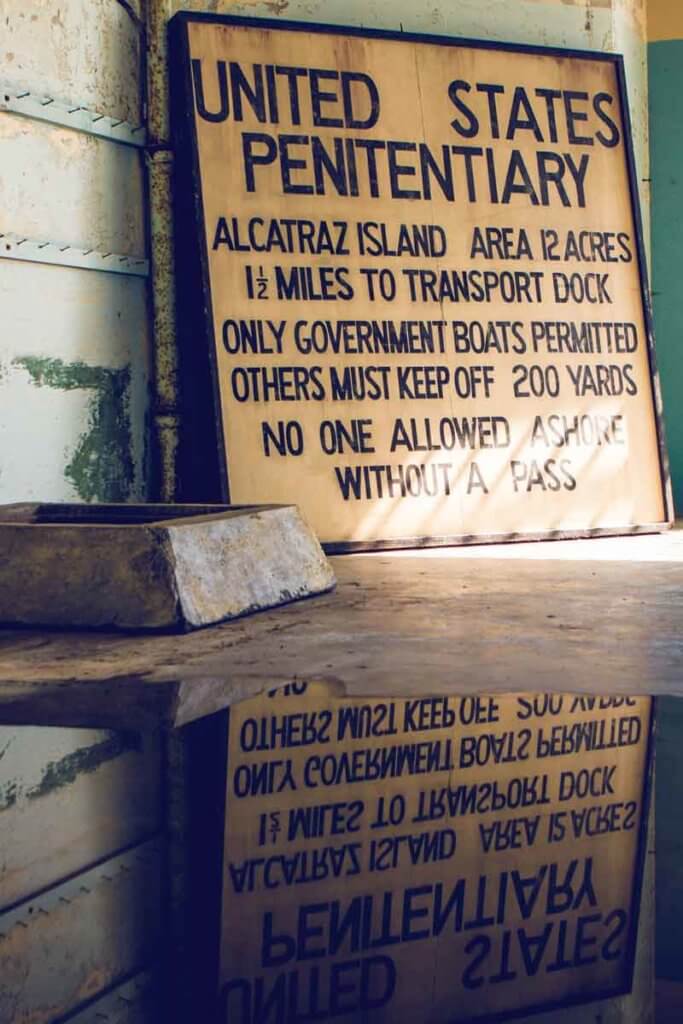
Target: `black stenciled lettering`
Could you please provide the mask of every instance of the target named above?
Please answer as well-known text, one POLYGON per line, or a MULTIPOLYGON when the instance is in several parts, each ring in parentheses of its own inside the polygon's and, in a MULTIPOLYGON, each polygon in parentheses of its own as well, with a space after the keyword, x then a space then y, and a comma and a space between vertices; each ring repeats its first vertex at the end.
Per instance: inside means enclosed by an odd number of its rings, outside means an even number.
POLYGON ((392 744, 388 746, 361 748, 351 750, 309 755, 304 763, 303 782, 306 788, 313 789, 366 782, 376 782, 395 778, 432 773, 449 772, 453 767, 453 741, 449 739, 434 740, 404 744, 392 744))
POLYGON ((400 184, 400 178, 409 178, 418 176, 415 166, 410 164, 400 162, 400 153, 417 152, 417 143, 393 141, 388 141, 387 146, 387 156, 392 196, 401 199, 421 199, 421 193, 418 189, 405 187, 400 184))
POLYGON ((360 831, 360 822, 366 806, 360 799, 355 801, 327 803, 291 809, 288 814, 287 838, 289 842, 304 839, 320 838, 327 835, 333 836, 360 831))
POLYGON ((478 826, 482 849, 484 853, 524 849, 533 847, 537 839, 541 818, 540 814, 532 817, 519 817, 493 820, 489 825, 481 821, 478 826))
POLYGON ((559 802, 601 797, 605 795, 614 795, 614 777, 616 770, 616 765, 605 765, 590 769, 567 770, 560 773, 558 793, 559 802))
POLYGON ((620 134, 616 123, 605 110, 605 104, 610 106, 614 103, 613 98, 609 93, 600 92, 593 97, 593 108, 596 114, 609 130, 609 134, 605 135, 601 129, 596 134, 596 138, 607 148, 612 148, 618 145, 620 141, 620 134))
POLYGON ((240 749, 243 753, 250 753, 328 743, 330 736, 332 713, 328 710, 316 711, 266 715, 257 718, 249 716, 241 724, 239 739, 240 749))
POLYGON ((563 96, 568 137, 570 144, 575 145, 593 146, 594 142, 592 136, 582 136, 577 133, 576 125, 589 121, 588 113, 583 109, 577 109, 577 104, 587 104, 589 97, 588 93, 580 91, 565 90, 563 96))
POLYGON ((496 779, 472 783, 463 782, 456 785, 432 787, 419 791, 417 810, 411 821, 417 823, 511 810, 525 809, 550 804, 550 779, 547 774, 517 776, 507 781, 496 779))
POLYGON ((372 453, 376 450, 372 442, 372 419, 360 418, 362 419, 352 419, 348 424, 341 420, 323 420, 319 427, 319 438, 321 450, 327 455, 342 454, 346 452, 363 453, 372 453))
POLYGON ((538 142, 545 141, 532 105, 524 88, 518 85, 514 91, 506 135, 507 140, 513 140, 519 130, 531 131, 538 142))
POLYGON ((615 801, 608 803, 602 803, 585 806, 575 807, 564 813, 567 828, 575 839, 579 840, 614 833, 631 831, 636 827, 638 819, 638 803, 634 801, 615 801))
POLYGON ((535 459, 530 460, 516 459, 511 460, 509 464, 511 481, 513 486, 514 493, 532 493, 538 491, 546 492, 571 491, 575 490, 577 486, 577 481, 572 471, 572 463, 570 459, 561 459, 549 458, 542 462, 535 459))
POLYGON ((472 109, 459 97, 461 92, 469 93, 471 89, 470 83, 462 80, 454 80, 449 84, 448 95, 453 105, 465 119, 464 123, 456 117, 451 123, 451 127, 464 138, 474 138, 479 132, 479 123, 472 109))
POLYGON ((224 121, 229 115, 229 101, 227 68, 225 61, 216 61, 216 70, 219 98, 219 105, 217 110, 209 111, 206 104, 201 60, 193 58, 191 62, 196 109, 202 119, 210 122, 217 123, 224 121))
POLYGON ((531 717, 543 717, 547 715, 555 716, 561 713, 564 706, 564 698, 562 695, 550 694, 542 694, 529 698, 521 697, 517 698, 518 709, 517 716, 520 720, 526 721, 531 717))
POLYGON ((393 960, 385 954, 323 964, 312 963, 277 974, 230 980, 220 991, 221 1021, 239 1021, 243 1024, 289 1024, 293 1021, 315 1020, 322 1021, 344 1016, 361 1019, 387 1005, 393 997, 396 988, 397 970, 393 960))
POLYGON ((482 147, 472 146, 452 146, 451 150, 454 155, 463 157, 466 177, 468 201, 475 202, 477 198, 477 192, 473 161, 475 157, 481 157, 484 151, 482 147))
POLYGON ((300 423, 295 420, 285 422, 280 420, 274 427, 266 421, 261 423, 263 451, 266 457, 270 457, 273 449, 281 456, 300 456, 304 449, 304 440, 303 429, 300 423))
POLYGON ((545 88, 536 88, 534 94, 544 100, 548 131, 548 141, 554 143, 558 142, 556 107, 557 101, 562 99, 562 94, 560 90, 545 88))
POLYGON ((425 199, 431 199, 433 194, 432 189, 432 179, 435 181, 441 193, 447 200, 452 202, 455 197, 455 189, 452 165, 449 156, 450 149, 446 144, 441 147, 441 163, 434 154, 425 144, 419 144, 418 149, 421 175, 422 195, 425 199))
POLYGON ((333 157, 320 138, 313 136, 311 140, 312 154, 312 161, 316 193, 324 195, 327 191, 326 178, 332 184, 339 195, 345 196, 349 195, 348 177, 346 163, 346 153, 344 147, 344 140, 339 138, 333 139, 334 151, 333 157))
MULTIPOLYGON (((380 873, 447 861, 454 857, 457 847, 457 833, 451 828, 443 828, 424 832, 386 835, 379 838, 373 838, 370 842, 368 854, 368 870, 372 873, 380 873)), ((429 931, 425 930, 421 933, 406 927, 407 917, 404 917, 401 941, 412 941, 429 936, 429 931)), ((425 886, 418 894, 427 896, 431 890, 425 886)), ((427 917, 427 909, 422 907, 419 916, 427 917)))
POLYGON ((292 173, 307 168, 307 160, 290 154, 291 147, 306 145, 309 140, 308 136, 302 135, 279 135, 278 140, 281 174, 283 189, 286 194, 312 194, 314 190, 312 184, 296 182, 292 180, 292 173))
POLYGON ((397 703, 393 701, 369 704, 347 703, 340 704, 337 714, 337 727, 336 738, 338 742, 398 734, 397 713, 397 703))
POLYGON ((546 151, 539 151, 537 155, 539 178, 540 200, 543 205, 551 205, 549 186, 553 183, 563 206, 567 207, 571 206, 571 201, 563 183, 565 170, 568 166, 558 154, 546 151))
POLYGON ((264 133, 244 132, 242 136, 243 161, 245 173, 245 182, 247 191, 251 193, 256 192, 255 173, 255 168, 259 166, 266 166, 273 163, 276 159, 278 150, 276 142, 270 135, 264 133))
POLYGON ((228 874, 235 895, 254 892, 260 889, 275 890, 308 885, 343 878, 360 876, 362 846, 360 842, 353 841, 337 845, 307 845, 302 849, 290 852, 251 857, 239 862, 229 861, 228 874))
POLYGON ((640 699, 627 697, 608 697, 578 696, 573 698, 570 710, 571 714, 580 713, 591 712, 595 710, 604 710, 622 708, 636 708, 640 699))
POLYGON ((298 366, 257 366, 253 367, 237 367, 230 372, 230 387, 233 398, 239 403, 258 402, 279 402, 324 401, 326 397, 326 392, 322 377, 323 371, 321 366, 302 367, 298 366))
POLYGON ((390 395, 390 366, 382 366, 347 365, 341 370, 333 366, 329 367, 330 385, 330 397, 332 401, 380 401, 388 399, 390 395))
POLYGON ((289 112, 292 124, 296 126, 301 125, 301 117, 299 91, 299 80, 306 77, 307 73, 306 69, 284 65, 279 65, 275 67, 275 74, 280 77, 284 78, 287 84, 289 105, 289 112))
POLYGON ((489 123, 492 136, 495 140, 500 138, 500 132, 498 116, 497 97, 505 92, 505 88, 501 85, 488 83, 477 83, 476 88, 478 92, 485 94, 488 106, 489 123))
POLYGON ((487 732, 461 736, 459 747, 459 767, 468 768, 476 765, 482 767, 490 763, 494 764, 509 763, 527 760, 530 755, 530 747, 533 733, 528 728, 517 731, 507 730, 501 733, 493 733, 487 732))
POLYGON ((251 111, 255 114, 258 121, 264 124, 267 120, 263 74, 263 67, 259 64, 252 65, 253 79, 253 85, 249 80, 238 63, 230 61, 230 78, 233 106, 233 116, 236 121, 244 121, 244 100, 246 100, 251 111))
POLYGON ((568 365, 565 368, 577 397, 593 396, 598 397, 608 396, 613 397, 618 397, 622 395, 634 396, 638 393, 638 389, 634 374, 633 364, 585 364, 581 363, 574 367, 568 365))
POLYGON ((345 115, 345 126, 350 129, 365 130, 372 128, 378 122, 380 114, 380 95, 376 84, 369 75, 359 72, 342 72, 341 76, 343 103, 345 115), (354 104, 354 87, 365 89, 368 111, 366 116, 362 117, 354 104))
POLYGON ((512 150, 504 185, 501 200, 502 205, 509 204, 514 194, 527 195, 533 207, 539 205, 539 198, 533 184, 521 150, 512 150))
POLYGON ((536 738, 536 756, 540 758, 566 756, 570 754, 579 754, 583 752, 598 751, 636 745, 640 740, 642 732, 642 725, 639 715, 623 715, 615 717, 591 719, 587 721, 578 721, 539 728, 536 738))
POLYGON ((369 187, 369 193, 372 198, 376 198, 380 197, 379 181, 377 161, 377 153, 387 149, 387 142, 383 140, 371 139, 357 139, 355 143, 356 150, 360 150, 364 152, 367 165, 367 179, 369 187))
POLYGON ((239 799, 261 795, 268 795, 297 789, 292 760, 288 759, 284 760, 279 759, 260 762, 240 764, 234 769, 232 790, 235 796, 239 799))
POLYGON ((313 123, 316 127, 343 127, 345 121, 340 116, 335 117, 323 114, 322 109, 324 104, 336 104, 338 100, 337 92, 322 88, 321 82, 336 82, 339 78, 339 71, 311 68, 309 72, 313 123))

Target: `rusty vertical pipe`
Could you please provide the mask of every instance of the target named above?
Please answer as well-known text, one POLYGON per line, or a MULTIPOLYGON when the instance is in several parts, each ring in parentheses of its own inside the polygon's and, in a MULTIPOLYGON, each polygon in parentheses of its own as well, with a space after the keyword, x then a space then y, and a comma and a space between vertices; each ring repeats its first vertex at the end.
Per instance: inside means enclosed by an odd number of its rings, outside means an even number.
POLYGON ((170 503, 178 499, 177 460, 178 440, 180 427, 177 342, 175 308, 172 205, 173 154, 171 147, 168 104, 168 81, 166 36, 168 20, 173 12, 172 0, 147 0, 145 5, 147 120, 148 135, 147 172, 149 203, 148 229, 151 254, 151 308, 153 343, 153 434, 155 477, 153 489, 156 499, 170 503))

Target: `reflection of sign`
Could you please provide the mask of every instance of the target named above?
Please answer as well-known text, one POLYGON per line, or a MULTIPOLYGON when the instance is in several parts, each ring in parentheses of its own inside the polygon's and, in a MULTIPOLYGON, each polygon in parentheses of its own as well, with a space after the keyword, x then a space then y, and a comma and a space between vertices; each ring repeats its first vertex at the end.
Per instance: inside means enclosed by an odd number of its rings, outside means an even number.
POLYGON ((303 684, 234 706, 230 718, 223 914, 221 1020, 235 1024, 305 1021, 461 1022, 493 1014, 570 1003, 623 992, 630 989, 642 862, 643 795, 650 722, 650 699, 522 695, 499 697, 402 699, 391 701, 334 699, 322 684, 303 684))
MULTIPOLYGON (((324 542, 351 544, 635 527, 663 523, 667 517, 649 361, 649 327, 643 310, 643 268, 620 58, 383 34, 286 27, 188 15, 179 24, 183 36, 182 79, 189 118, 178 118, 180 167, 196 145, 205 295, 232 502, 298 502, 324 542)), ((185 223, 178 257, 193 275, 192 232, 185 223)), ((197 323, 187 331, 190 366, 197 357, 197 323)), ((189 172, 179 177, 181 211, 192 188, 189 172)), ((207 442, 198 437, 190 462, 207 442)), ((193 375, 192 400, 202 405, 193 375)))

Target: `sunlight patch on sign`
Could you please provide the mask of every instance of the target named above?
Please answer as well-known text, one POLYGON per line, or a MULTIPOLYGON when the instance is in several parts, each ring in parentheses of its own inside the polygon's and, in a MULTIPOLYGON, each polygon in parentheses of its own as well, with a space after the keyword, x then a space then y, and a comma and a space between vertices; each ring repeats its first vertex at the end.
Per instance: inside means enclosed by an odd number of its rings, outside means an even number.
MULTIPOLYGON (((202 199, 193 224, 181 222, 181 248, 200 230, 210 352, 217 388, 221 456, 233 502, 296 501, 325 544, 395 544, 442 539, 662 527, 668 523, 666 481, 651 365, 651 327, 643 295, 644 267, 620 58, 430 39, 187 18, 179 79, 184 85, 184 116, 177 117, 179 149, 196 149, 196 186, 202 199)), ((187 344, 197 345, 197 324, 187 344)))

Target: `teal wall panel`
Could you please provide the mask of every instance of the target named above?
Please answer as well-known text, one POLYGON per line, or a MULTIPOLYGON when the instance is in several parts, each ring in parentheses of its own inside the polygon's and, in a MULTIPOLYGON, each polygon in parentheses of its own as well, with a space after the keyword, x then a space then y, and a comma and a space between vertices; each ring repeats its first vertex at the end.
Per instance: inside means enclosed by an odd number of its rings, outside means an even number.
POLYGON ((648 47, 651 184, 652 288, 657 356, 661 380, 676 513, 683 516, 683 406, 680 398, 683 393, 683 40, 652 42, 648 47))

